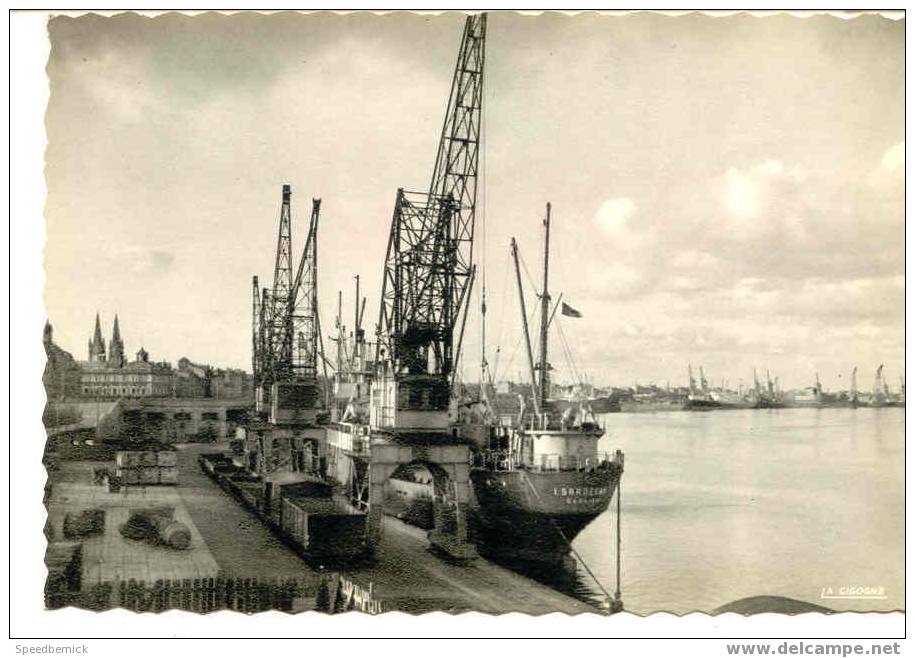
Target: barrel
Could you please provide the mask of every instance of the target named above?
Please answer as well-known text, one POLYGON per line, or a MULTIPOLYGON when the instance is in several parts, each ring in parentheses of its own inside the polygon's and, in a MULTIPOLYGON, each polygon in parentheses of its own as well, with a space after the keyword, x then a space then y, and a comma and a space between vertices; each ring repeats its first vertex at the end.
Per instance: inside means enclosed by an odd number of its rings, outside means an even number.
POLYGON ((180 522, 173 519, 163 518, 157 518, 155 524, 158 537, 162 543, 176 549, 183 550, 190 548, 192 540, 190 531, 187 526, 180 522))

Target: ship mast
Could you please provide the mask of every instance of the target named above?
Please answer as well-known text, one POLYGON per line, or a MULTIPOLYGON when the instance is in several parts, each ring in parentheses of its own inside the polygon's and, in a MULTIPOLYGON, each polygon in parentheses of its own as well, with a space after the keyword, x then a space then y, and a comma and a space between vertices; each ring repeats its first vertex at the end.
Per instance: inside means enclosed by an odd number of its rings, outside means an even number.
POLYGON ((514 262, 520 304, 520 308, 524 333, 526 349, 530 371, 532 392, 535 414, 539 416, 540 412, 540 397, 537 390, 537 383, 532 347, 527 319, 527 315, 522 282, 519 263, 517 244, 513 236, 511 242, 511 249, 514 262))
POLYGON ((548 289, 550 224, 551 214, 551 204, 547 201, 546 208, 546 215, 544 221, 545 232, 544 245, 543 286, 541 298, 540 354, 540 381, 539 385, 540 409, 545 408, 549 391, 548 334, 550 295, 548 289))

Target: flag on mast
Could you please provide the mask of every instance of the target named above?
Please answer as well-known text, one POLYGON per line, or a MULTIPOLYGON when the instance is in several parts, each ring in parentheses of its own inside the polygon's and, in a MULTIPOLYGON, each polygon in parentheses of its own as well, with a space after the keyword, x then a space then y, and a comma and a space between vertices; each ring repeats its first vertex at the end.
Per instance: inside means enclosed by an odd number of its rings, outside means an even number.
POLYGON ((575 309, 563 301, 561 304, 561 314, 565 316, 576 318, 582 318, 582 313, 575 309))

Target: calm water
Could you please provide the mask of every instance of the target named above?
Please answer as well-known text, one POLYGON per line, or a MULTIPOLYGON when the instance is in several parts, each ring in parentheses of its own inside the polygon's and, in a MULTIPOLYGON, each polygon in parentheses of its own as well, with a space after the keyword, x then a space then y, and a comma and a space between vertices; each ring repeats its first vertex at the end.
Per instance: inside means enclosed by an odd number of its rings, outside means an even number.
MULTIPOLYGON (((627 463, 622 485, 622 592, 626 608, 635 613, 708 611, 743 597, 766 594, 791 597, 842 610, 891 610, 904 608, 904 409, 787 409, 783 410, 740 410, 698 413, 610 414, 603 417, 608 431, 602 442, 602 450, 624 450, 627 463), (830 587, 884 587, 885 600, 822 600, 821 591, 830 587)), ((615 574, 613 517, 608 513, 595 520, 575 541, 576 549, 612 593, 615 574)))

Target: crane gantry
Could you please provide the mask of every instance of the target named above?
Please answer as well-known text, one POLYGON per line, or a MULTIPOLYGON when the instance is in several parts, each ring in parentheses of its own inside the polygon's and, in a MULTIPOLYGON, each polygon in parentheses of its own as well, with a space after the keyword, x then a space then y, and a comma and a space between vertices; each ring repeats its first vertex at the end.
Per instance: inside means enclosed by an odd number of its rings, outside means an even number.
POLYGON ((375 363, 383 363, 410 392, 405 396, 425 408, 446 409, 449 401, 452 375, 460 345, 460 335, 455 341, 455 330, 462 312, 466 314, 474 275, 473 248, 481 135, 486 23, 486 14, 467 16, 465 24, 434 167, 428 191, 413 192, 398 188, 385 261, 375 363))

